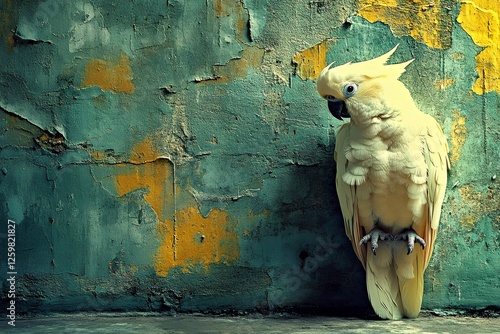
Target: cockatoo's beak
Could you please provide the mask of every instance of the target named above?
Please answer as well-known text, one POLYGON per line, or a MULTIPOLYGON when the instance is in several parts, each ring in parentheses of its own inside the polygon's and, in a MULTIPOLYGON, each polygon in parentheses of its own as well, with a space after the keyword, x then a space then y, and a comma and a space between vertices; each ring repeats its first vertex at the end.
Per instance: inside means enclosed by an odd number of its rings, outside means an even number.
POLYGON ((342 117, 347 118, 351 117, 350 116, 346 107, 346 105, 344 101, 340 99, 337 99, 332 96, 327 96, 326 98, 328 101, 328 107, 332 115, 336 118, 340 120, 344 120, 343 119, 342 117))

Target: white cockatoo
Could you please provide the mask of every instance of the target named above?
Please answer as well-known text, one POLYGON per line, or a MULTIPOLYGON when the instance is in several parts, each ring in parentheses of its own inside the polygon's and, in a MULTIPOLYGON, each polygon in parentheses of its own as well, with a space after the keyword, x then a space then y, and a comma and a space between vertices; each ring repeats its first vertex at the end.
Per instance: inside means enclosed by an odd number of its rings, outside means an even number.
POLYGON ((398 79, 413 60, 398 64, 386 65, 386 61, 396 50, 397 46, 386 54, 364 62, 350 63, 335 67, 331 64, 323 69, 317 80, 317 90, 328 102, 328 109, 337 119, 350 118, 350 122, 341 127, 336 137, 335 156, 337 169, 336 186, 347 235, 351 241, 355 252, 365 269, 368 295, 374 310, 381 318, 389 319, 412 318, 419 316, 423 294, 423 275, 431 256, 440 218, 441 209, 445 193, 449 163, 447 142, 441 128, 434 118, 420 111, 415 104, 408 90, 398 79))

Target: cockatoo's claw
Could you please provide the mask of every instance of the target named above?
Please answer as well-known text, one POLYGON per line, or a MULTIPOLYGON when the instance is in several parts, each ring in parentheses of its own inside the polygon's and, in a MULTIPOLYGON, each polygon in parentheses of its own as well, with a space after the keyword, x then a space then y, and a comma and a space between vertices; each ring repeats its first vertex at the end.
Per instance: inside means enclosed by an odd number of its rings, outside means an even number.
POLYGON ((407 242, 407 251, 408 249, 407 255, 411 254, 413 252, 414 248, 415 242, 421 245, 423 250, 425 248, 426 244, 425 240, 418 235, 413 229, 409 229, 409 230, 395 236, 394 240, 398 241, 399 240, 406 240, 407 242))
POLYGON ((374 228, 360 240, 359 244, 361 245, 366 244, 370 241, 371 248, 374 255, 376 255, 376 253, 378 246, 378 241, 381 240, 393 241, 393 236, 377 228, 374 228))

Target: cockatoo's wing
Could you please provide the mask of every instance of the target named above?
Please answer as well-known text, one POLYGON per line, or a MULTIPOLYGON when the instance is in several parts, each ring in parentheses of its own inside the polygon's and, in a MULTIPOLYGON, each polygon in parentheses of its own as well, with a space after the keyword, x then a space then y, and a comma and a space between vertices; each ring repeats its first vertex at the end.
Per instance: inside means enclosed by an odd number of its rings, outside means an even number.
POLYGON ((448 157, 448 147, 446 139, 440 126, 432 117, 425 115, 427 119, 426 122, 427 126, 423 138, 423 153, 427 167, 427 204, 428 208, 424 222, 424 238, 427 244, 424 250, 424 271, 427 266, 431 257, 434 243, 440 219, 441 209, 445 194, 447 179, 447 171, 450 167, 450 163, 448 157))
POLYGON ((345 152, 349 145, 349 140, 350 122, 342 126, 337 135, 336 139, 336 143, 334 156, 337 163, 336 185, 346 233, 351 242, 355 253, 365 268, 366 270, 366 247, 360 245, 360 241, 363 236, 363 233, 359 218, 357 207, 356 192, 356 185, 352 186, 343 181, 342 177, 346 172, 349 163, 346 157, 345 152))
POLYGON ((427 191, 425 199, 426 207, 422 217, 413 224, 412 228, 425 240, 426 244, 424 250, 419 247, 410 254, 406 255, 404 249, 397 251, 395 257, 401 296, 402 308, 404 314, 409 317, 418 317, 422 302, 424 279, 424 272, 431 257, 439 223, 442 203, 443 203, 447 179, 447 170, 449 166, 447 142, 439 125, 433 118, 425 114, 421 114, 421 119, 415 122, 423 125, 420 135, 422 152, 427 171, 426 179, 427 191))

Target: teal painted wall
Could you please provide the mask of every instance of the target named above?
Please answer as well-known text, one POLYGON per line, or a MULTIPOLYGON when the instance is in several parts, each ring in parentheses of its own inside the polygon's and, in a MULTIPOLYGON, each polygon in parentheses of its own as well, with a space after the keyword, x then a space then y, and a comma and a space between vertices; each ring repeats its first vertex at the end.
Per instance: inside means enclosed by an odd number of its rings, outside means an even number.
POLYGON ((419 106, 438 120, 450 142, 452 166, 435 253, 426 274, 424 308, 476 308, 500 304, 499 202, 498 197, 499 149, 499 92, 498 31, 477 18, 498 22, 499 7, 476 0, 474 5, 445 0, 432 7, 424 1, 398 7, 380 6, 384 1, 211 0, 207 1, 23 1, 1 0, 0 5, 0 128, 0 190, 2 307, 10 301, 7 260, 7 220, 15 221, 16 306, 19 312, 51 312, 84 310, 167 311, 269 310, 279 308, 368 308, 363 271, 345 235, 333 181, 335 173, 333 154, 336 130, 340 126, 316 92, 314 79, 325 63, 364 60, 380 55, 400 43, 393 62, 416 58, 402 78, 419 106), (391 20, 391 7, 403 14, 391 20))

